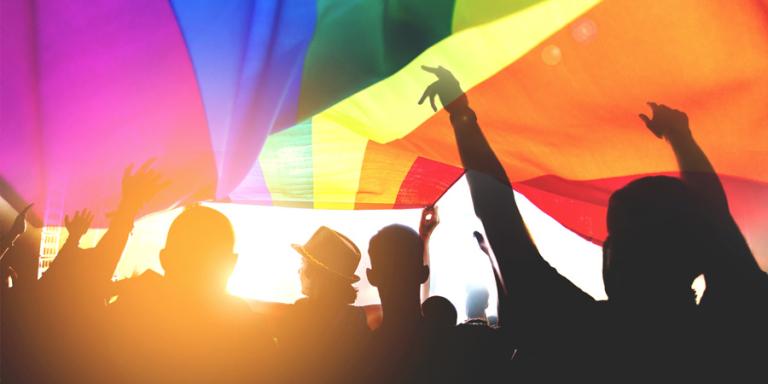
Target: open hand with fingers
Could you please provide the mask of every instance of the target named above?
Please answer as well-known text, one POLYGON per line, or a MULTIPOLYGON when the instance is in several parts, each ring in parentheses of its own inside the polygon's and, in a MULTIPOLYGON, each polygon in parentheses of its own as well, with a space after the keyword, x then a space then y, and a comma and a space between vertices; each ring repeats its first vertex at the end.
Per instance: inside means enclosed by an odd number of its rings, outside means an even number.
POLYGON ((86 209, 85 209, 75 212, 71 219, 69 215, 65 216, 65 226, 68 232, 69 240, 74 241, 76 245, 79 240, 88 230, 93 220, 94 216, 92 212, 86 209))
POLYGON ((123 206, 133 209, 138 209, 145 204, 159 192, 168 186, 169 182, 164 179, 160 173, 151 168, 154 159, 150 159, 140 166, 136 173, 132 172, 133 164, 125 169, 122 182, 122 202, 123 206))
POLYGON ((452 113, 460 110, 468 106, 468 101, 457 80, 450 71, 441 66, 436 67, 422 66, 422 69, 435 75, 438 79, 427 87, 421 97, 418 103, 420 106, 428 97, 433 111, 437 111, 437 107, 435 103, 435 96, 439 97, 441 102, 447 111, 452 113))
POLYGON ((671 108, 665 105, 660 105, 653 102, 646 103, 651 107, 652 113, 651 118, 645 114, 640 114, 639 117, 653 134, 659 138, 663 138, 671 142, 678 142, 691 138, 691 132, 689 128, 688 117, 684 112, 671 108))

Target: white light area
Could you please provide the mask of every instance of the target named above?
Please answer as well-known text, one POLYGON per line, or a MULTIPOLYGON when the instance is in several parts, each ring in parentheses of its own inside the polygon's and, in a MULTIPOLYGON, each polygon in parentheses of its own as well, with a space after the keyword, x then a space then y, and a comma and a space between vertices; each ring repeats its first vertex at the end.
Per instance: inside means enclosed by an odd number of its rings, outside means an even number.
POLYGON ((704 275, 702 274, 695 279, 692 284, 692 288, 695 294, 696 303, 699 304, 701 300, 706 289, 706 281, 704 275))
MULTIPOLYGON (((232 222, 236 236, 236 251, 240 256, 228 287, 230 293, 245 298, 290 303, 301 297, 299 277, 300 256, 290 247, 292 243, 304 244, 319 226, 324 225, 343 233, 358 245, 363 255, 357 274, 362 280, 355 285, 359 290, 357 305, 379 304, 378 292, 366 282, 365 269, 369 267, 367 252, 368 240, 382 227, 396 222, 418 229, 420 210, 320 210, 222 203, 203 203, 224 213, 232 222)), ((431 267, 430 294, 445 296, 456 306, 460 321, 465 319, 465 302, 468 287, 486 286, 490 295, 488 315, 495 315, 497 298, 494 279, 488 258, 479 250, 472 231, 484 232, 480 221, 475 217, 466 179, 462 178, 438 201, 440 223, 433 233, 430 246, 431 267)), ((601 275, 601 249, 563 227, 536 207, 521 195, 517 194, 518 204, 531 233, 545 259, 562 274, 596 299, 605 299, 601 275)), ((150 269, 163 273, 158 256, 164 245, 167 230, 181 208, 149 215, 137 221, 115 274, 117 278, 131 277, 150 269)), ((83 247, 94 246, 103 233, 103 229, 88 232, 81 243, 83 247)))
POLYGON ((362 211, 340 210, 318 210, 226 204, 206 204, 222 212, 229 217, 235 227, 237 239, 236 250, 239 255, 238 263, 229 283, 229 291, 236 295, 248 298, 289 303, 302 297, 298 272, 301 262, 301 256, 289 245, 293 243, 304 244, 320 226, 327 226, 345 235, 357 245, 363 256, 356 273, 362 280, 355 285, 358 290, 357 305, 379 304, 378 292, 367 282, 365 270, 371 266, 367 256, 368 240, 385 226, 396 223, 418 228, 420 210, 370 210, 362 211))
MULTIPOLYGON (((363 256, 357 272, 362 280, 355 285, 359 290, 357 305, 379 304, 378 292, 366 282, 365 269, 370 266, 367 255, 368 240, 382 227, 395 223, 407 225, 417 230, 420 216, 420 210, 370 210, 362 211, 340 210, 321 210, 223 203, 203 203, 227 215, 232 223, 236 238, 235 252, 239 255, 237 264, 228 284, 229 293, 246 298, 276 302, 291 303, 302 297, 298 271, 301 261, 299 254, 291 247, 291 243, 304 244, 319 226, 325 225, 346 235, 359 247, 363 256)), ((165 237, 172 221, 183 211, 179 208, 146 216, 136 222, 122 258, 117 267, 115 277, 119 279, 141 274, 148 269, 163 273, 158 256, 165 243, 165 237)), ((88 241, 81 242, 81 246, 93 246, 104 231, 99 231, 98 235, 88 236, 88 241)))
MULTIPOLYGON (((490 296, 487 316, 496 315, 497 296, 493 274, 488 258, 479 248, 472 232, 476 230, 484 234, 482 223, 475 216, 466 178, 462 177, 437 203, 440 223, 433 233, 430 246, 430 253, 432 277, 430 284, 430 294, 446 297, 456 306, 460 320, 466 318, 465 314, 467 289, 473 287, 485 287, 489 292, 490 296)), ((543 257, 563 275, 596 299, 601 300, 606 298, 602 281, 602 252, 600 247, 582 238, 561 225, 520 194, 516 193, 517 203, 532 236, 543 257)))

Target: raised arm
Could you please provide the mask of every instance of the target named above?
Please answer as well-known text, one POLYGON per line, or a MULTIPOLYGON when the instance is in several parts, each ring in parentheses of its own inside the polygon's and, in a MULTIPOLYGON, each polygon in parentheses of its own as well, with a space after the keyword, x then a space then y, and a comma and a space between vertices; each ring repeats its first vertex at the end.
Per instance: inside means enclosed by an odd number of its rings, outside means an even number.
POLYGON ((719 178, 709 160, 694 139, 689 126, 688 117, 684 112, 651 102, 649 102, 652 112, 652 118, 644 114, 638 115, 647 127, 655 136, 668 142, 674 151, 682 178, 693 190, 704 198, 704 202, 715 214, 730 217, 726 195, 719 178))
POLYGON ((15 242, 26 230, 26 214, 33 204, 30 204, 21 211, 17 216, 8 232, 0 237, 0 260, 2 260, 6 254, 13 246, 15 242))
POLYGON ((436 68, 422 67, 427 71, 436 75, 439 79, 429 86, 422 97, 420 103, 428 97, 432 106, 436 110, 434 98, 438 96, 449 114, 469 185, 475 212, 482 222, 489 241, 496 257, 501 279, 505 283, 512 301, 510 308, 518 307, 524 303, 584 303, 593 301, 591 297, 560 275, 542 258, 526 227, 515 200, 514 191, 503 167, 481 130, 474 112, 469 107, 469 103, 458 82, 449 71, 441 67, 436 68))
POLYGON ((498 257, 502 255, 510 255, 516 260, 526 260, 537 261, 542 259, 526 228, 516 204, 511 184, 502 165, 496 156, 478 125, 475 113, 469 107, 468 99, 461 89, 458 82, 449 71, 441 67, 422 67, 427 71, 436 75, 439 79, 427 88, 422 96, 420 103, 429 98, 432 108, 436 111, 435 96, 439 97, 445 108, 449 112, 462 163, 465 169, 476 214, 482 221, 491 244, 498 257))
MULTIPOLYGON (((419 234, 423 244, 423 264, 429 266, 430 261, 429 242, 432 234, 434 230, 440 222, 436 206, 432 205, 424 208, 422 212, 419 229, 419 234)), ((422 301, 429 297, 430 289, 430 279, 428 278, 426 282, 422 286, 422 293, 421 295, 422 301)))
POLYGON ((82 237, 89 229, 94 217, 93 213, 87 209, 83 209, 83 210, 75 212, 71 219, 69 215, 65 216, 65 228, 67 229, 68 235, 67 239, 63 247, 78 247, 82 237))
MULTIPOLYGON (((43 275, 42 279, 47 282, 53 276, 65 274, 68 272, 61 272, 69 270, 71 274, 76 273, 77 265, 79 243, 82 237, 88 230, 94 217, 92 213, 86 209, 75 212, 72 217, 66 214, 64 222, 68 234, 65 242, 52 263, 43 275)), ((79 276, 71 275, 73 276, 64 276, 63 279, 81 279, 83 275, 79 276)))
POLYGON ((96 262, 106 278, 110 278, 121 256, 133 227, 133 223, 140 209, 161 190, 165 188, 167 184, 159 173, 151 168, 153 160, 148 160, 134 174, 130 165, 124 172, 122 182, 122 196, 117 210, 111 214, 110 226, 95 248, 98 258, 96 262))
POLYGON ((89 210, 78 211, 70 218, 69 214, 65 218, 65 224, 68 234, 67 239, 51 266, 42 277, 46 281, 76 281, 85 286, 97 287, 101 284, 110 280, 124 249, 133 226, 134 219, 139 209, 158 191, 163 187, 159 174, 150 169, 151 162, 147 162, 135 173, 131 173, 131 166, 125 170, 122 183, 122 197, 117 210, 111 214, 111 220, 109 228, 93 249, 84 250, 79 248, 79 241, 88 230, 94 217, 89 210))
POLYGON ((494 278, 497 291, 497 297, 505 297, 508 293, 506 286, 502 278, 497 265, 493 257, 490 252, 490 248, 485 239, 483 235, 478 231, 474 231, 473 234, 476 240, 481 251, 488 257, 490 266, 494 275, 494 278))
MULTIPOLYGON (((654 135, 668 142, 675 154, 683 181, 698 195, 711 216, 719 245, 723 246, 714 257, 705 274, 709 294, 729 291, 736 287, 747 287, 754 278, 760 280, 762 274, 746 241, 731 215, 723 186, 711 163, 692 135, 687 116, 684 112, 651 102, 652 117, 640 113, 640 118, 654 135)), ((708 299, 706 294, 704 300, 708 299)))

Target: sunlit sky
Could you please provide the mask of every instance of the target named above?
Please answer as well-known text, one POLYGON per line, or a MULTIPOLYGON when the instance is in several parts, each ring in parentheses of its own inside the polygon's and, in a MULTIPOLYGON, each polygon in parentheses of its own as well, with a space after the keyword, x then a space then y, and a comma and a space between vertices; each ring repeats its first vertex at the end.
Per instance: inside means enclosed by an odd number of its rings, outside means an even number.
MULTIPOLYGON (((357 244, 363 254, 357 273, 362 279, 356 286, 359 290, 358 305, 377 304, 379 300, 376 290, 369 285, 365 277, 365 270, 369 265, 367 254, 368 240, 381 228, 395 222, 418 229, 421 210, 318 210, 221 203, 204 203, 228 215, 236 231, 236 251, 239 255, 239 261, 229 283, 230 293, 246 298, 289 303, 301 297, 298 273, 300 257, 289 244, 306 242, 319 226, 326 225, 344 234, 357 244)), ((480 221, 475 217, 466 181, 463 177, 437 203, 441 223, 434 231, 430 244, 431 265, 430 294, 444 296, 454 304, 463 320, 467 288, 485 286, 491 295, 488 315, 494 314, 496 298, 493 274, 487 258, 479 249, 473 235, 474 230, 483 231, 480 221)), ((519 206, 531 233, 545 258, 560 272, 598 300, 605 297, 601 276, 601 249, 566 229, 518 193, 519 206)), ((137 222, 116 273, 118 279, 138 274, 149 268, 162 272, 158 255, 164 244, 168 227, 182 209, 176 209, 146 216, 137 222)), ((90 232, 82 239, 81 246, 92 246, 104 232, 100 230, 90 232)))

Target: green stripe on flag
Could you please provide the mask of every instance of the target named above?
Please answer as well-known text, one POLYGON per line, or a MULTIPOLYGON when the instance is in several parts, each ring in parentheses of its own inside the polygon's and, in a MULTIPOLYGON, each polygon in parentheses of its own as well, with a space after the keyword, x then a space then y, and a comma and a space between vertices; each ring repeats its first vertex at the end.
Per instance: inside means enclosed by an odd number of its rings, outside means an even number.
POLYGON ((427 48, 451 34, 454 0, 351 1, 347 0, 319 0, 316 30, 305 60, 299 104, 299 119, 307 118, 364 88, 381 80, 396 72, 427 48))
POLYGON ((274 206, 313 207, 313 187, 312 122, 308 120, 292 127, 273 134, 269 136, 259 156, 259 160, 267 186, 270 192, 274 206))

